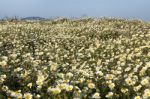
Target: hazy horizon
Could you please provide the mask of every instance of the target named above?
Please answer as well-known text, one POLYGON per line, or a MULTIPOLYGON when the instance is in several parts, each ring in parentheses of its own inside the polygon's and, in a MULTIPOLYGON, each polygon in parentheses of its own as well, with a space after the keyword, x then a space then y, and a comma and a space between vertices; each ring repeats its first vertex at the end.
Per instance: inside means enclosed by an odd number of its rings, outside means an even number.
POLYGON ((107 17, 126 18, 130 18, 141 19, 146 21, 150 21, 150 15, 149 11, 150 7, 150 0, 123 0, 93 0, 95 1, 89 0, 66 0, 62 1, 56 0, 14 0, 0 0, 0 18, 11 17, 16 17, 14 16, 20 17, 24 17, 37 16, 46 18, 63 17, 69 17, 67 18, 76 17, 80 17, 85 15, 91 17, 107 17))

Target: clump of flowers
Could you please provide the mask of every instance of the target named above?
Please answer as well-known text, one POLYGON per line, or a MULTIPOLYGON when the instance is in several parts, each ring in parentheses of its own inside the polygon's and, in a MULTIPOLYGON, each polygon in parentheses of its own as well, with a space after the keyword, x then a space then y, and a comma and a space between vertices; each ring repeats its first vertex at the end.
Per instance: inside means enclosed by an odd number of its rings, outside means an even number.
POLYGON ((105 18, 99 19, 85 18, 78 20, 73 20, 62 18, 61 19, 37 21, 24 21, 16 20, 12 21, 8 20, 0 20, 0 99, 8 99, 12 98, 17 99, 77 99, 92 99, 90 98, 99 99, 149 99, 150 97, 150 24, 142 21, 134 20, 113 19, 105 18))

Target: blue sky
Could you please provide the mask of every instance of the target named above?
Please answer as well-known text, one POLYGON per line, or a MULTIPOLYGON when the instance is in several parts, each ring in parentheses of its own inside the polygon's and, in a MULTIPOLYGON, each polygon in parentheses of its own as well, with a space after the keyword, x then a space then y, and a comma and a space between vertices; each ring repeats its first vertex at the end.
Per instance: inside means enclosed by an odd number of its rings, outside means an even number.
POLYGON ((150 21, 150 0, 0 0, 0 17, 12 17, 17 16, 21 17, 32 16, 37 16, 49 18, 50 17, 81 17, 82 15, 86 15, 92 17, 104 17, 102 16, 108 17, 135 18, 146 20, 150 21))

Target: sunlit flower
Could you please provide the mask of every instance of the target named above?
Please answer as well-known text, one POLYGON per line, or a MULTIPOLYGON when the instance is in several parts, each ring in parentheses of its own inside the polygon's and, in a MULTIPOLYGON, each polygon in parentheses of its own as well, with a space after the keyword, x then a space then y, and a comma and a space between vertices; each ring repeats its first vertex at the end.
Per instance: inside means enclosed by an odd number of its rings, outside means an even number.
POLYGON ((150 89, 145 89, 144 91, 143 98, 147 98, 146 99, 150 97, 150 89))
POLYGON ((114 83, 109 83, 109 85, 108 85, 110 89, 114 89, 115 85, 114 83))
POLYGON ((100 76, 103 76, 103 72, 101 71, 97 71, 96 74, 100 76))
POLYGON ((112 80, 114 77, 114 75, 112 74, 107 74, 106 77, 106 79, 112 80))
POLYGON ((37 78, 36 84, 39 86, 42 86, 44 81, 46 78, 43 74, 39 71, 37 78))
POLYGON ((136 86, 132 89, 134 89, 134 91, 139 91, 142 87, 143 86, 140 85, 136 86))
POLYGON ((91 89, 95 88, 95 84, 93 83, 88 83, 88 87, 91 89))
POLYGON ((5 61, 1 61, 0 64, 0 66, 5 67, 7 64, 7 62, 5 61))
POLYGON ((73 74, 70 72, 65 75, 69 77, 69 78, 73 77, 73 74))
POLYGON ((66 83, 61 83, 63 84, 59 84, 58 86, 61 90, 66 89, 67 85, 66 83))
POLYGON ((51 94, 55 94, 55 95, 60 93, 61 91, 61 89, 59 88, 53 88, 49 87, 47 91, 53 93, 51 94))
POLYGON ((135 81, 130 78, 126 78, 125 81, 128 85, 134 85, 135 83, 135 81))
POLYGON ((139 96, 135 96, 134 99, 143 99, 139 96))
POLYGON ((25 93, 24 96, 25 99, 32 99, 33 95, 30 93, 25 93))
POLYGON ((148 85, 149 84, 149 80, 146 76, 146 78, 144 78, 141 82, 142 85, 148 85))
POLYGON ((129 91, 127 88, 123 88, 122 87, 121 92, 125 94, 126 93, 129 91))
POLYGON ((100 94, 97 92, 93 94, 92 97, 92 98, 96 99, 100 99, 100 94))
POLYGON ((30 88, 32 87, 32 83, 28 83, 30 84, 26 85, 30 88))
POLYGON ((106 98, 110 98, 115 94, 113 92, 109 92, 106 96, 106 98))
POLYGON ((72 91, 73 90, 73 86, 72 85, 68 85, 67 87, 66 85, 66 91, 72 91))

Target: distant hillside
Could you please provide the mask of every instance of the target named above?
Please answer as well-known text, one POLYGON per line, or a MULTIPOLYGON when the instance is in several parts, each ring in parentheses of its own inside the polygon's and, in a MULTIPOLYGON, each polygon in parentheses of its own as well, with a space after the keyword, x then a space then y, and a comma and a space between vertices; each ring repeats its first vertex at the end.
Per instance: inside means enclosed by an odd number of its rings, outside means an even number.
POLYGON ((40 17, 24 17, 26 18, 22 18, 22 20, 44 20, 46 18, 40 17))

